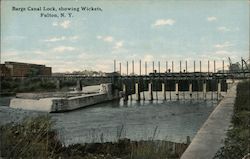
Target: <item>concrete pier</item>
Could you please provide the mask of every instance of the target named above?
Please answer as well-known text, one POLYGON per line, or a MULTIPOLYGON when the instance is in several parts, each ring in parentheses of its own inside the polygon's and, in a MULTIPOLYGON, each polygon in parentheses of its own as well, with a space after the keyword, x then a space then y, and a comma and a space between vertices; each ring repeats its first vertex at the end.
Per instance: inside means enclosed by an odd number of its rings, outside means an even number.
POLYGON ((233 114, 235 98, 236 98, 236 84, 234 84, 234 86, 230 89, 229 90, 226 95, 223 99, 211 114, 198 132, 194 138, 191 143, 181 157, 181 159, 212 159, 215 155, 218 150, 224 145, 224 141, 226 137, 227 130, 228 130, 231 124, 231 119, 233 114))
POLYGON ((189 93, 191 99, 192 97, 192 83, 189 83, 189 93))
POLYGON ((203 84, 203 99, 206 100, 206 81, 204 81, 203 84))
POLYGON ((77 83, 76 90, 78 91, 82 91, 82 85, 81 80, 78 80, 77 83))
MULTIPOLYGON (((158 100, 158 91, 156 90, 155 94, 156 92, 156 100, 158 100)), ((157 85, 156 88, 157 90, 157 85)))
POLYGON ((128 100, 128 93, 126 84, 123 84, 123 97, 124 95, 123 100, 126 101, 128 100))
POLYGON ((153 85, 154 84, 150 83, 148 85, 148 89, 149 93, 148 91, 149 95, 149 100, 152 101, 153 99, 153 85))
POLYGON ((217 100, 219 100, 221 93, 221 82, 219 80, 217 87, 217 100))
POLYGON ((162 83, 162 89, 163 99, 166 100, 166 90, 165 83, 162 83))
POLYGON ((179 100, 179 85, 177 81, 175 84, 175 93, 176 91, 177 100, 179 100))
POLYGON ((138 101, 140 101, 141 97, 140 96, 140 90, 139 83, 136 83, 135 87, 136 99, 138 101))
POLYGON ((61 89, 61 81, 60 80, 56 80, 56 89, 61 89))
POLYGON ((187 78, 176 80, 166 77, 161 79, 158 77, 142 78, 138 76, 130 79, 126 79, 121 81, 118 86, 122 91, 123 89, 123 94, 126 94, 124 100, 127 100, 127 95, 130 100, 138 100, 136 101, 143 100, 162 100, 173 99, 177 100, 194 99, 205 100, 209 99, 216 100, 216 92, 220 98, 220 93, 226 92, 227 84, 225 80, 221 79, 185 79, 187 78), (220 81, 220 87, 217 92, 218 82, 216 81, 220 81))
POLYGON ((133 86, 131 82, 130 87, 130 93, 129 91, 130 97, 131 102, 133 99, 133 91, 132 86, 133 86))

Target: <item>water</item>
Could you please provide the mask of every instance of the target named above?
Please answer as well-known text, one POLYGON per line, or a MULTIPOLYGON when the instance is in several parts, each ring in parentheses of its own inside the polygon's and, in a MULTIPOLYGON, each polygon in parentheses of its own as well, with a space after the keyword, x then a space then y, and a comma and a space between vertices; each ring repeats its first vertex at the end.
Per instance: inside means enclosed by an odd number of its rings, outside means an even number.
MULTIPOLYGON (((199 129, 213 110, 217 103, 216 101, 208 100, 207 101, 201 100, 188 100, 170 101, 156 100, 152 102, 146 101, 137 102, 133 100, 125 103, 122 100, 116 101, 104 103, 70 112, 49 114, 55 122, 54 129, 58 130, 59 136, 62 142, 67 145, 75 143, 96 142, 115 141, 120 138, 129 138, 133 140, 137 140, 158 139, 179 142, 185 142, 188 135, 193 138, 199 129)), ((0 114, 1 124, 13 121, 20 121, 23 117, 37 115, 46 113, 13 109, 5 106, 0 106, 0 114)))

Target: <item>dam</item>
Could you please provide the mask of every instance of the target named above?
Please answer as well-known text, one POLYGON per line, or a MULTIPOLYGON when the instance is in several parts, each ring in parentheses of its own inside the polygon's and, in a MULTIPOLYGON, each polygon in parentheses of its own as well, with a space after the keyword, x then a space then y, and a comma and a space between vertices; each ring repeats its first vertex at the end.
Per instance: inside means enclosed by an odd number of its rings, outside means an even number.
POLYGON ((11 99, 10 103, 10 107, 13 108, 18 108, 20 109, 31 110, 49 112, 57 112, 68 111, 76 109, 81 108, 100 103, 113 100, 119 98, 117 91, 113 91, 112 88, 112 84, 108 83, 109 84, 100 84, 99 89, 93 92, 76 91, 72 92, 61 92, 39 93, 24 93, 18 94, 17 93, 16 98, 11 99))

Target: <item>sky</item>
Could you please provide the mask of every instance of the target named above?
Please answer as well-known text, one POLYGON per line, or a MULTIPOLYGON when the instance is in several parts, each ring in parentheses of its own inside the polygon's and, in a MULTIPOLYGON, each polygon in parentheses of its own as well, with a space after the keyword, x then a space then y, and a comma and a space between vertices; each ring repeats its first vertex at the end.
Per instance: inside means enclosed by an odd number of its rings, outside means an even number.
MULTIPOLYGON (((115 59, 117 63, 117 71, 120 61, 122 65, 122 73, 126 73, 126 61, 129 61, 129 72, 132 71, 131 64, 133 59, 135 64, 135 72, 138 73, 139 69, 139 60, 142 60, 143 67, 146 60, 149 73, 152 66, 152 60, 157 67, 160 60, 162 72, 166 69, 166 61, 168 61, 167 68, 171 68, 171 63, 173 60, 175 65, 174 71, 179 70, 181 60, 183 68, 186 60, 188 64, 188 71, 193 70, 193 61, 196 61, 196 68, 198 69, 198 63, 202 60, 202 71, 207 70, 208 59, 210 62, 211 70, 213 70, 213 61, 216 60, 216 71, 222 68, 222 60, 225 60, 225 66, 228 65, 228 56, 235 62, 240 61, 241 57, 245 59, 249 59, 249 10, 250 2, 247 0, 223 0, 219 1, 201 0, 181 0, 177 1, 163 0, 114 1, 110 0, 97 1, 85 1, 81 0, 73 1, 35 1, 1 0, 1 63, 8 61, 14 61, 41 64, 52 67, 52 72, 66 72, 79 71, 87 69, 92 70, 109 72, 113 71, 113 64, 115 59), (94 11, 82 11, 80 7, 95 8, 99 8, 94 11), (76 11, 63 11, 58 9, 61 8, 76 8, 76 11), (59 17, 45 17, 40 14, 57 14, 59 17), (41 7, 41 11, 39 10, 35 11, 30 9, 41 7), (51 7, 55 7, 56 11, 48 11, 51 7), (60 17, 61 13, 65 13, 66 17, 60 17), (72 15, 70 18, 67 13, 72 15)), ((141 73, 144 74, 144 66, 141 73)))

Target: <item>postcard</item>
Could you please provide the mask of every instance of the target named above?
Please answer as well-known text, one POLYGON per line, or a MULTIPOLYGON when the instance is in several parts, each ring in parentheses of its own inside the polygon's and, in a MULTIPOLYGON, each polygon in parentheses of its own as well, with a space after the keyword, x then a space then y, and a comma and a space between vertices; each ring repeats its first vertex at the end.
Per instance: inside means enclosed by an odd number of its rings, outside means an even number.
POLYGON ((221 1, 197 0, 140 0, 136 1, 128 0, 50 0, 1 0, 1 52, 0 76, 1 80, 0 95, 0 158, 43 158, 124 159, 164 159, 169 158, 176 159, 249 158, 249 115, 250 69, 249 20, 250 4, 249 0, 225 0, 221 1))

